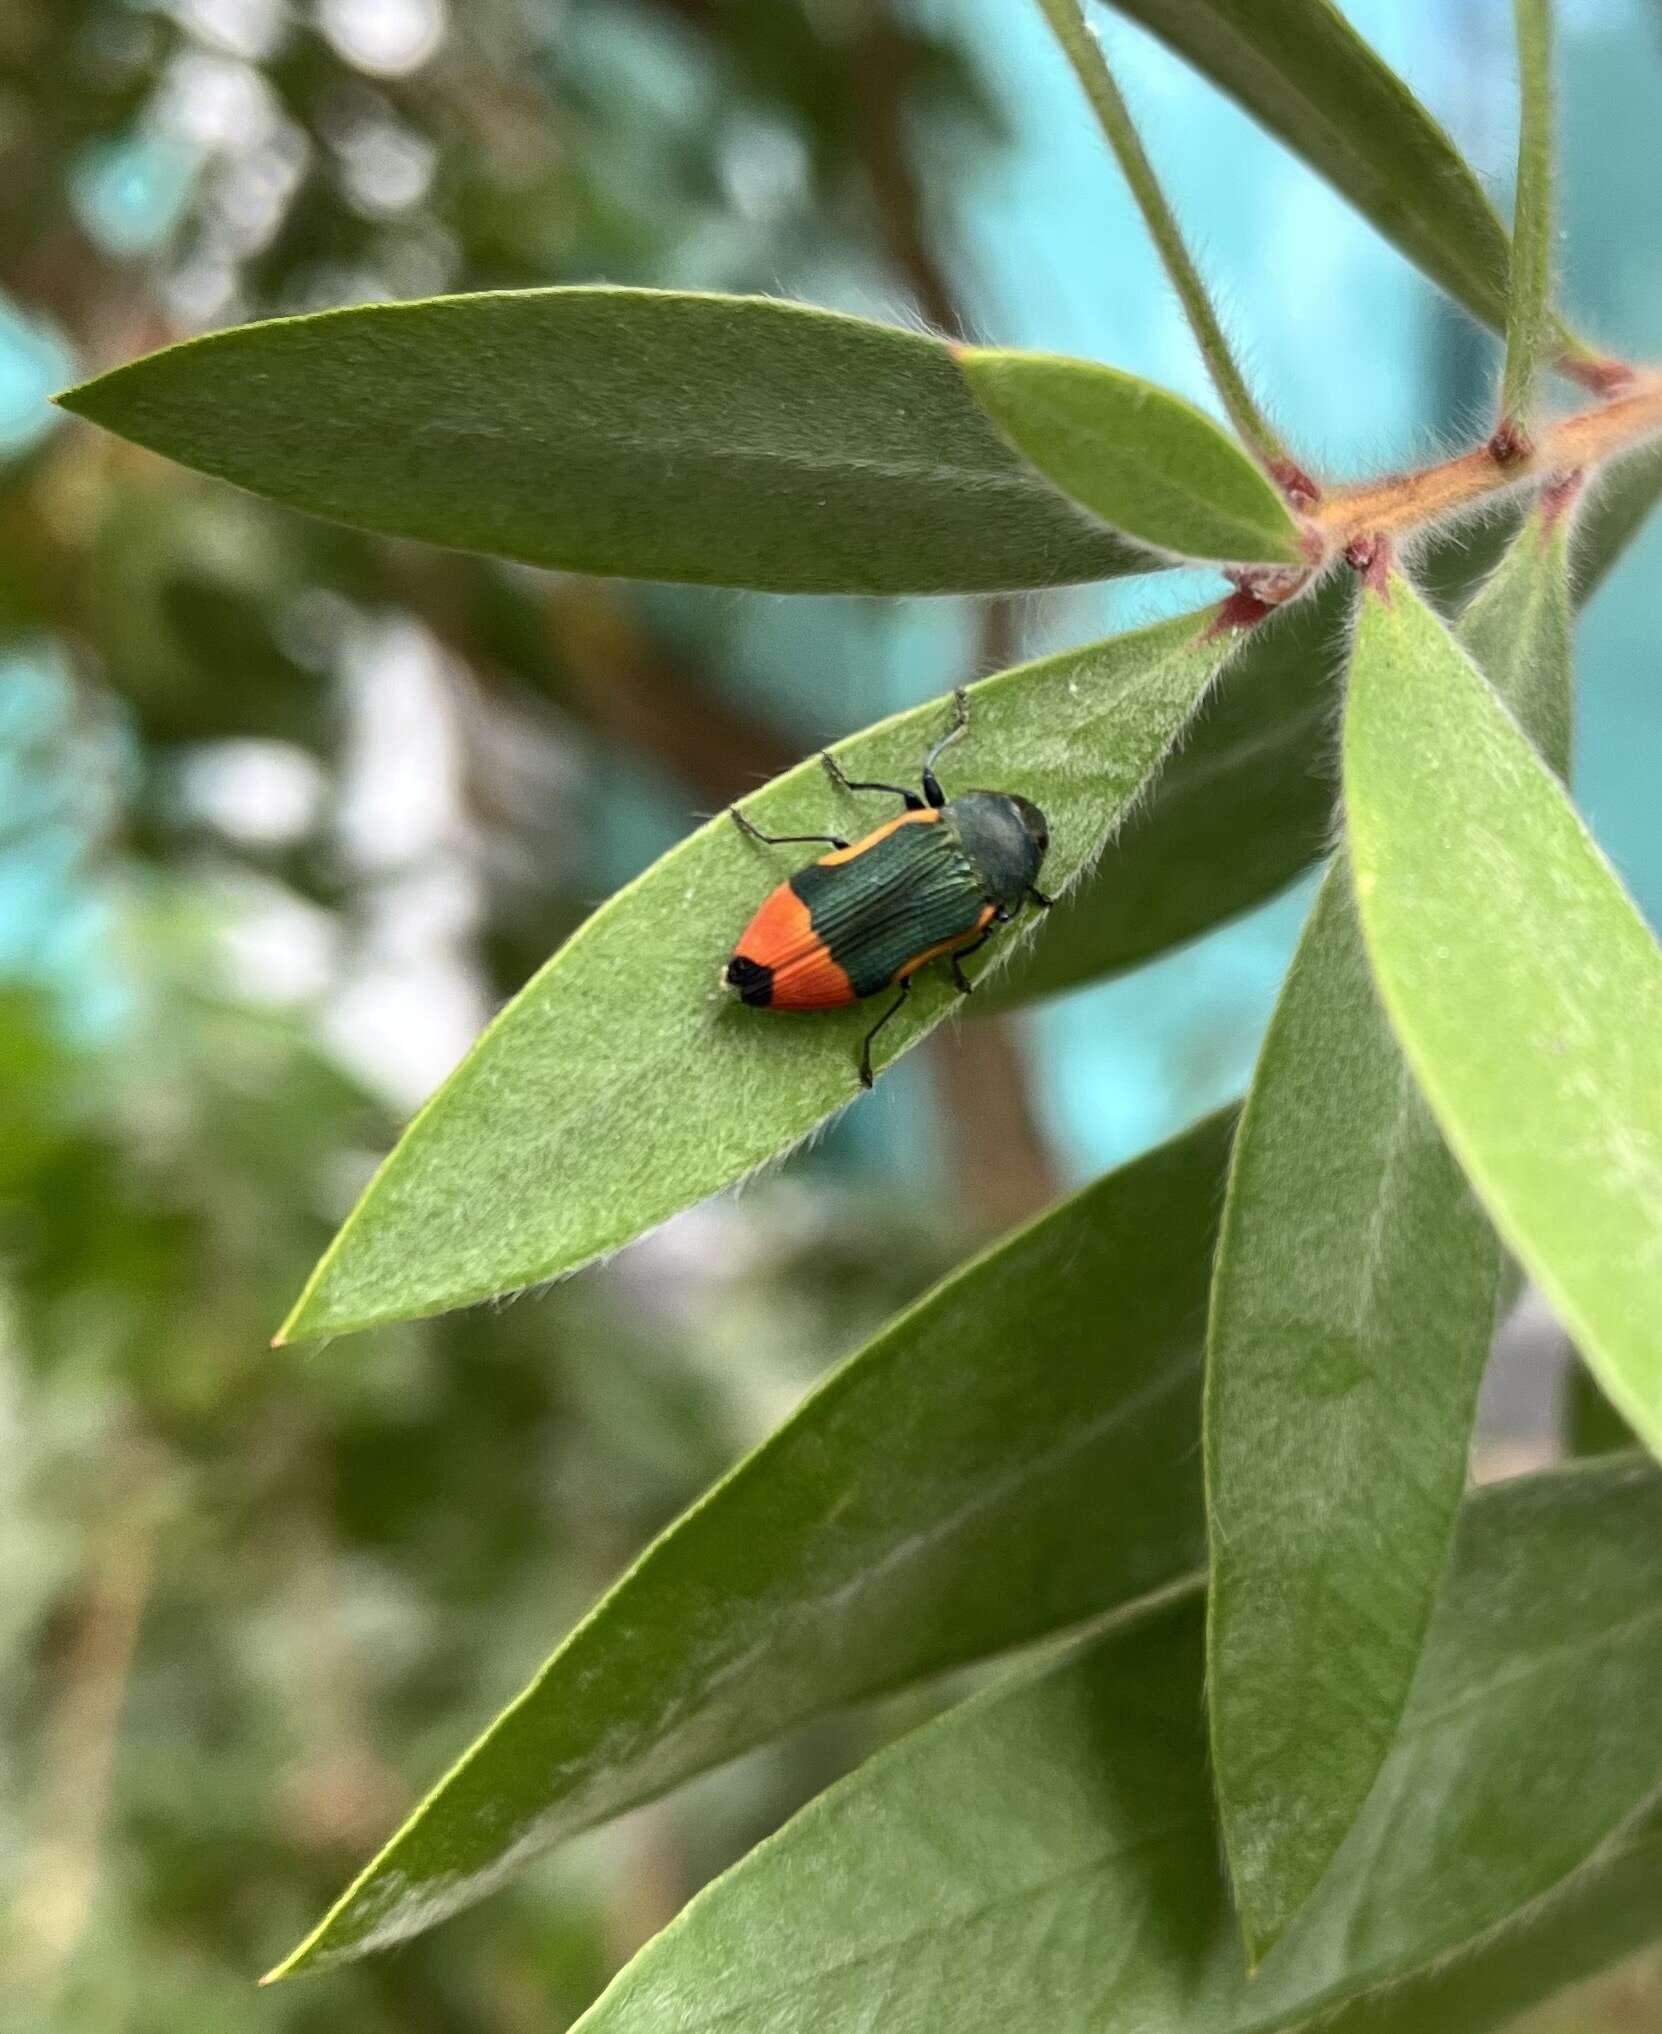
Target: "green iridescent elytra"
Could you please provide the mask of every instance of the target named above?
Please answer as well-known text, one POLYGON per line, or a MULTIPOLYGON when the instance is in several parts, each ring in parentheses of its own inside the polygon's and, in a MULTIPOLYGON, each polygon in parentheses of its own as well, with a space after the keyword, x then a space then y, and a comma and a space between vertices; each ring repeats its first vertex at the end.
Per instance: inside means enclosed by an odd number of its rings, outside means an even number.
POLYGON ((922 765, 922 797, 896 784, 850 782, 829 754, 823 761, 843 792, 882 791, 901 797, 907 810, 852 845, 837 835, 771 836, 763 834, 735 807, 732 816, 742 832, 767 846, 814 840, 834 850, 776 887, 743 932, 725 969, 725 981, 752 1007, 802 1011, 835 1008, 895 986, 899 994, 865 1039, 859 1067, 862 1083, 871 1086, 870 1042, 904 1002, 916 970, 937 957, 948 957, 956 985, 967 994, 973 985, 961 970, 960 960, 1019 912, 1026 900, 1049 904, 1034 886, 1048 848, 1047 822, 1035 804, 1017 794, 982 790, 947 799, 934 774, 935 759, 967 726, 967 702, 959 692, 953 724, 922 765))
MULTIPOLYGON (((987 793, 969 793, 935 813, 915 814, 855 846, 850 858, 814 863, 791 878, 788 886, 808 910, 812 929, 848 979, 854 998, 864 998, 892 985, 923 956, 982 931, 1000 903, 1008 907, 1013 879, 1015 906, 1019 906, 1030 873, 1037 875, 1038 857, 1004 838, 1007 831, 978 808, 1008 803, 987 793)), ((1024 833, 1019 846, 1031 850, 1024 833)))

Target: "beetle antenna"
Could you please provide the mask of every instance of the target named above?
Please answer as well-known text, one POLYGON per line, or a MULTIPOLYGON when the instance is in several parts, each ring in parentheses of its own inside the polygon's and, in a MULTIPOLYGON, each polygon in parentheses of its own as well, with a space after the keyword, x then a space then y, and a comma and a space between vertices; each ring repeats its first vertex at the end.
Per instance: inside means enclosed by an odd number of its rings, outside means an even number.
POLYGON ((771 846, 789 844, 825 844, 840 852, 850 845, 843 837, 832 834, 813 834, 794 836, 770 835, 759 828, 735 805, 728 808, 729 815, 742 834, 759 843, 771 846))
POLYGON ((848 778, 834 756, 828 751, 822 751, 820 760, 835 785, 845 793, 872 792, 885 792, 900 797, 908 811, 924 810, 923 802, 916 793, 898 785, 872 780, 852 780, 848 778))
POLYGON ((926 799, 931 807, 939 809, 947 802, 937 779, 934 766, 943 752, 966 732, 968 725, 968 700, 964 688, 958 687, 953 692, 954 718, 947 731, 930 750, 922 768, 921 779, 926 799))

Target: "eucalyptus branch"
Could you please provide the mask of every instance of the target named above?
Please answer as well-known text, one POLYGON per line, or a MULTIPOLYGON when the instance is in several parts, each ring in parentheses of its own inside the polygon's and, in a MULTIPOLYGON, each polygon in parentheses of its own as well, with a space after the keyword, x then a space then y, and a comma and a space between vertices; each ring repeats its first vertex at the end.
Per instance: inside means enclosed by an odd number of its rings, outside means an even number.
POLYGON ((1038 5, 1072 67, 1131 190, 1183 308, 1214 385, 1236 432, 1263 460, 1299 507, 1314 499, 1314 491, 1253 396, 1219 322, 1204 283, 1194 263, 1097 38, 1084 17, 1082 0, 1038 0, 1038 5))

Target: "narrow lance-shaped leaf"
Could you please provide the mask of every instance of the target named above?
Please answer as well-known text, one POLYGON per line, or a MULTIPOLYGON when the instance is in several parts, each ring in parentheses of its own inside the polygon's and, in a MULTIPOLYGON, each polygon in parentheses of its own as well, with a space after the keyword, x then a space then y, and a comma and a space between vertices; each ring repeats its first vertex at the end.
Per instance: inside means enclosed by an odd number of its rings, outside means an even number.
POLYGON ((1203 1544, 1197 1446, 1200 1350, 1219 1192, 1233 1117, 1222 1116, 1099 1182, 953 1275, 831 1375, 783 1427, 653 1546, 433 1793, 284 1969, 362 1953, 425 1928, 485 1893, 542 1849, 814 1714, 1044 1635, 1192 1573, 1203 1544))
MULTIPOLYGON (((1209 1614, 1209 1709, 1221 1817, 1249 1955, 1256 1962, 1278 1940, 1321 1878, 1367 1798, 1405 1707, 1464 1488, 1472 1417, 1496 1314, 1502 1260, 1493 1233, 1426 1109, 1373 990, 1344 854, 1327 872, 1265 1040, 1235 1153, 1215 1280, 1207 1366, 1206 1455, 1212 1577, 1209 1614)), ((1467 614, 1460 630, 1558 770, 1567 770, 1570 718, 1569 568, 1564 518, 1547 528, 1534 514, 1467 614)))
POLYGON ((240 327, 174 346, 111 372, 60 399, 72 410, 166 456, 299 509, 378 531, 575 571, 791 591, 915 593, 1009 589, 1094 579, 1149 565, 1086 518, 1015 457, 967 392, 943 341, 863 320, 774 300, 613 288, 559 288, 373 305, 240 327))
POLYGON ((1653 1553, 1662 1529, 1662 1477, 1630 1459, 1501 1485, 1469 1503, 1409 1717, 1366 1813, 1318 1898, 1255 1980, 1248 1976, 1220 1868, 1204 1746, 1201 1619, 1196 1598, 1127 1622, 1042 1673, 1001 1686, 903 1739, 827 1792, 701 1896, 631 1964, 580 2024, 584 2034, 693 2034, 742 2026, 748 2034, 836 2034, 865 2025, 971 2034, 1293 2034, 1312 2025, 1470 2034, 1531 1995, 1517 1980, 1500 1985, 1498 2006, 1471 1996, 1467 1954, 1506 1974, 1499 1924, 1541 1991, 1583 1971, 1591 1949, 1565 1928, 1582 1896, 1570 1877, 1595 1854, 1603 1895, 1624 1900, 1626 1927, 1605 1926, 1599 1949, 1610 1955, 1662 1924, 1656 1825, 1641 1815, 1662 1774, 1662 1587, 1653 1553), (1554 1759, 1520 1763, 1519 1747, 1551 1739, 1554 1759))
POLYGON ((958 358, 973 393, 1016 448, 1051 482, 1113 528, 1162 551, 1194 558, 1295 564, 1303 556, 1297 527, 1276 487, 1254 459, 1197 408, 1153 384, 1098 363, 1028 352, 961 347, 958 358))
MULTIPOLYGON (((796 1016, 744 1008, 717 981, 739 933, 769 890, 812 856, 812 848, 762 848, 718 815, 592 916, 506 1009, 410 1127, 323 1260, 284 1331, 290 1337, 331 1333, 442 1310, 557 1276, 618 1245, 786 1150, 858 1093, 858 1046, 877 1014, 870 1005, 796 1016)), ((969 733, 942 764, 947 787, 1005 787, 1034 799, 1050 819, 1046 888, 1068 889, 1140 794, 1233 646, 1211 610, 1006 672, 971 689, 969 733)), ((840 793, 813 759, 746 799, 746 812, 769 833, 855 835, 891 816, 893 800, 840 793)), ((915 781, 922 754, 947 720, 938 704, 902 714, 835 751, 851 777, 915 781)), ((906 1008, 883 1029, 876 1059, 885 1064, 923 1036, 959 1000, 945 969, 925 968, 906 1008)), ((998 958, 998 941, 969 963, 970 972, 998 958)))
POLYGON ((1552 74, 1552 0, 1513 0, 1521 84, 1521 112, 1501 410, 1502 428, 1519 440, 1527 440, 1540 377, 1541 355, 1549 340, 1553 203, 1552 74))
MULTIPOLYGON (((1510 253, 1506 231, 1477 178, 1441 126, 1329 0, 1110 0, 1120 12, 1139 22, 1216 83, 1327 180, 1431 279, 1493 330, 1505 330, 1510 253)), ((1588 351, 1559 329, 1556 341, 1580 355, 1588 351)))
POLYGON ((1606 1391, 1646 1444, 1662 1452, 1662 994, 1662 953, 1558 784, 1475 666, 1401 579, 1365 599, 1345 725, 1344 778, 1364 935, 1383 1002, 1432 1109, 1504 1238, 1543 1290, 1606 1391))

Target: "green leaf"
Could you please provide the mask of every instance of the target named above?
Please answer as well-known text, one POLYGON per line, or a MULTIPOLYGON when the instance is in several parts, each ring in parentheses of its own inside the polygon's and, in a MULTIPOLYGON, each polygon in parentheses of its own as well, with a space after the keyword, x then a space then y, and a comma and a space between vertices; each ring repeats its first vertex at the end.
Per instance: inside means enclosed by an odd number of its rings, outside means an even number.
MULTIPOLYGON (((781 1154, 858 1093, 858 1045, 878 1014, 871 1005, 802 1017, 744 1008, 717 981, 741 929, 772 887, 813 856, 811 848, 763 849, 719 815, 593 915, 503 1012, 405 1134, 315 1273, 283 1335, 310 1337, 443 1310, 562 1275, 781 1154)), ((946 784, 1006 786, 1036 799, 1051 822, 1046 888, 1069 888, 1139 796, 1233 646, 1211 610, 1005 672, 970 690, 970 732, 947 760, 946 784)), ((890 816, 894 801, 840 794, 814 759, 757 792, 745 809, 767 832, 861 831, 890 816)), ((923 752, 946 720, 938 704, 900 715, 836 749, 848 773, 859 778, 915 778, 923 752)), ((892 1060, 930 1030, 959 1000, 944 969, 926 968, 906 1009, 881 1033, 881 1060, 892 1060)), ((999 958, 997 941, 969 969, 999 958)))
POLYGON ((957 355, 973 394, 1014 445, 1046 478, 1113 528, 1163 552, 1194 558, 1246 562, 1299 563, 1303 557, 1297 526, 1272 480, 1240 445, 1195 407, 1148 382, 1097 363, 1029 352, 961 347, 957 355))
POLYGON ((1577 604, 1590 600, 1649 519, 1662 493, 1662 441, 1656 441, 1599 470, 1590 483, 1591 497, 1577 519, 1573 549, 1577 604))
MULTIPOLYGON (((1403 1714, 1464 1488, 1473 1414, 1497 1309, 1502 1260, 1489 1226, 1423 1103, 1374 991, 1344 855, 1326 875, 1268 1031, 1237 1142, 1215 1279, 1207 1364, 1206 1441, 1212 1572, 1208 1688, 1220 1812, 1249 1955, 1255 1963, 1277 1941, 1320 1880, 1367 1797, 1403 1714)), ((1571 699, 1568 547, 1561 518, 1549 537, 1534 515, 1469 610, 1460 631, 1560 771, 1568 767, 1571 699)))
POLYGON ((1574 1456, 1587 1456, 1621 1451, 1635 1445, 1635 1436, 1583 1365, 1578 1361, 1569 1366, 1558 1413, 1567 1451, 1574 1456))
POLYGON ((1208 1683, 1220 1809, 1248 1953, 1255 1964, 1279 1938, 1322 1876, 1370 1790, 1402 1714, 1463 1488, 1472 1412, 1494 1322, 1499 1261, 1489 1229, 1419 1098, 1373 994, 1342 856, 1326 875, 1266 1038, 1238 1145, 1215 1281, 1206 1412, 1209 1515, 1213 1521, 1208 1683))
MULTIPOLYGON (((1331 577, 1311 595, 1280 611, 1252 631, 1192 726, 1100 861, 1046 928, 974 999, 972 1015, 990 1014, 1130 968, 1266 900, 1320 860, 1331 843, 1337 761, 1334 731, 1350 594, 1340 579, 1331 577)), ((1662 491, 1661 445, 1647 448, 1602 474, 1572 533, 1577 604, 1589 600, 1647 519, 1662 491)), ((1504 512, 1435 533, 1415 557, 1415 577, 1443 613, 1457 614, 1494 568, 1519 524, 1510 506, 1504 512)))
POLYGON ((786 1424, 645 1554, 358 1880, 285 1970, 367 1951, 428 1926, 488 1891, 540 1849, 816 1714, 1041 1636, 1190 1574, 1204 1544, 1196 1441, 1205 1293, 1232 1117, 1225 1114, 1084 1191, 947 1280, 832 1374, 786 1424))
POLYGON ((1505 329, 1510 252, 1506 230, 1475 176, 1442 127, 1328 0, 1111 0, 1116 8, 1151 31, 1213 81, 1323 176, 1412 261, 1483 323, 1498 331, 1505 329))
POLYGON ((1506 1241, 1540 1286, 1614 1403, 1651 1449, 1662 1451, 1662 1266, 1656 1216, 1662 1204, 1662 954, 1559 785, 1480 674, 1402 580, 1365 599, 1344 732, 1344 778, 1363 927, 1376 980, 1400 1041, 1440 1125, 1506 1241))
POLYGON ((796 591, 889 593, 991 590, 1055 584, 1148 569, 1147 562, 1084 517, 1014 457, 967 392, 943 341, 778 300, 607 288, 560 288, 374 305, 241 327, 177 345, 122 367, 61 397, 67 407, 145 446, 293 507, 369 529, 576 571, 796 591))
POLYGON ((1513 0, 1521 84, 1521 110, 1501 408, 1502 424, 1527 439, 1539 383, 1542 352, 1550 343, 1551 319, 1553 200, 1552 59, 1551 0, 1513 0))
MULTIPOLYGON (((1044 938, 1027 944, 970 1005, 975 1016, 994 1013, 1128 969, 1268 899, 1318 861, 1331 843, 1336 767, 1334 734, 1349 593, 1332 577, 1311 596, 1294 603, 1253 630, 1193 725, 1094 869, 1047 924, 1044 938)), ((1652 445, 1600 473, 1572 534, 1576 603, 1591 599, 1662 496, 1662 445, 1652 445)), ((1434 534, 1415 558, 1415 577, 1441 611, 1456 615, 1495 566, 1519 524, 1509 504, 1502 512, 1434 534)))
POLYGON ((1097 865, 1047 921, 1043 938, 1029 943, 972 1001, 971 1015, 989 1015, 1132 967, 1269 898, 1321 858, 1330 843, 1334 799, 1333 728, 1340 697, 1337 681, 1350 591, 1335 578, 1254 628, 1193 725, 1097 865))
MULTIPOLYGON (((828 1791, 701 1896, 628 1967, 580 2025, 584 2034, 745 2028, 747 2034, 842 2034, 851 2027, 1019 2034, 1273 2034, 1359 2000, 1357 2028, 1483 2027, 1491 2011, 1467 1994, 1474 2018, 1451 2022, 1439 2001, 1465 1984, 1464 1954, 1501 1961, 1489 1932, 1516 1917, 1510 1943, 1542 1992, 1585 1969, 1587 1949, 1562 1927, 1581 1892, 1568 1878, 1615 1835, 1597 1868, 1637 1911, 1636 1926, 1662 1927, 1662 1881, 1639 1873, 1657 1857, 1656 1829, 1636 1817, 1657 1782, 1662 1709, 1662 1587, 1653 1553, 1662 1532, 1662 1478, 1631 1459, 1497 1486, 1469 1504, 1409 1716, 1365 1815, 1319 1896, 1256 1979, 1248 1978, 1219 1867, 1204 1746, 1201 1615, 1196 1597, 1126 1621, 1046 1671, 999 1687, 905 1738, 828 1791), (1551 1761, 1520 1756, 1550 1737, 1551 1761)), ((1532 1992, 1513 1981, 1507 2010, 1532 1992)))
POLYGON ((1662 1937, 1662 1809, 1651 1808, 1600 1849, 1596 1858, 1561 1888, 1518 1919, 1494 1931, 1477 1946, 1398 1985, 1375 1991, 1323 2020, 1325 2034, 1478 2034, 1490 2027, 1511 2027, 1515 2018, 1567 1988, 1600 1973, 1662 1937))

